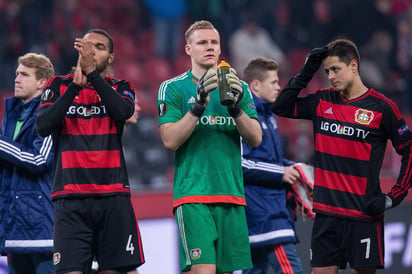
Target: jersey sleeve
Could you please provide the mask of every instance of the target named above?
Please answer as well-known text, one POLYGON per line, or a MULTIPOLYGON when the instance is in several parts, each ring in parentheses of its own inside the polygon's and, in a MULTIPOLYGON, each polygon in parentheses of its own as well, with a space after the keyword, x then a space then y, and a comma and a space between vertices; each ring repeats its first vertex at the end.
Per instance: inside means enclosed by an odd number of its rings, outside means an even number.
POLYGON ((157 100, 158 118, 158 122, 159 126, 165 123, 173 123, 179 121, 183 116, 182 109, 183 109, 181 96, 178 90, 174 85, 170 84, 166 82, 161 83, 158 93, 157 100))
POLYGON ((412 182, 412 155, 411 151, 412 145, 412 134, 408 126, 402 116, 397 106, 390 100, 384 114, 383 126, 385 131, 392 143, 398 154, 402 155, 401 162, 401 166, 399 175, 395 184, 392 188, 389 194, 391 197, 393 206, 399 205, 407 194, 412 182))
POLYGON ((303 88, 303 87, 297 84, 294 76, 284 87, 275 101, 272 106, 272 110, 276 115, 289 118, 300 119, 312 119, 315 115, 315 109, 317 98, 317 92, 309 94, 303 97, 299 97, 299 94, 303 88))
POLYGON ((21 143, 14 141, 9 138, 5 136, 0 136, 0 159, 4 162, 8 163, 25 170, 31 173, 40 175, 45 173, 51 170, 53 162, 52 137, 48 136, 45 138, 38 136, 33 140, 33 146, 29 147, 21 144, 21 143))

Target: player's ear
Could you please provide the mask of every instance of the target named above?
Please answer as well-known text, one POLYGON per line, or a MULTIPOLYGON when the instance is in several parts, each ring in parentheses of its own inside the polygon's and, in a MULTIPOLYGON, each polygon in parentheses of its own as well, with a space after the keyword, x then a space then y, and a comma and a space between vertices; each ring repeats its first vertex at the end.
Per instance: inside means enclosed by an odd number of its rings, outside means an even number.
POLYGON ((112 64, 112 63, 114 60, 115 54, 114 53, 110 53, 108 60, 108 64, 112 64))
POLYGON ((353 58, 349 64, 349 68, 350 67, 353 73, 356 73, 354 72, 358 71, 358 64, 356 60, 354 59, 353 58))

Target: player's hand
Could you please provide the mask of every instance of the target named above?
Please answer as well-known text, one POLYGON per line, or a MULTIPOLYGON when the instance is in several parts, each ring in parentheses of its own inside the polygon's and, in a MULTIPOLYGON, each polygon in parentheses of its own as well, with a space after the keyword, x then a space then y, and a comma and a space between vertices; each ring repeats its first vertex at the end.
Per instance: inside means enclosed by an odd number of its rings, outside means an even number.
POLYGON ((83 86, 87 84, 87 78, 82 71, 80 64, 81 60, 80 62, 81 57, 79 56, 76 67, 75 66, 74 74, 73 83, 79 86, 83 86))
POLYGON ((94 58, 94 56, 93 43, 89 40, 81 38, 76 38, 74 43, 74 47, 79 53, 80 58, 81 56, 81 60, 80 65, 84 74, 87 75, 95 70, 96 70, 96 62, 94 58))
POLYGON ((323 46, 325 47, 313 48, 307 56, 304 64, 300 71, 296 77, 298 81, 299 81, 301 86, 306 87, 309 82, 320 67, 321 66, 323 61, 326 57, 328 50, 327 46, 323 46))
POLYGON ((363 212, 367 215, 375 217, 380 217, 386 209, 388 209, 392 207, 392 199, 387 195, 382 193, 368 200, 366 203, 363 212))
POLYGON ((286 183, 290 184, 290 185, 294 184, 297 180, 301 178, 301 176, 298 170, 291 166, 292 167, 284 167, 284 173, 282 179, 283 182, 286 183))
POLYGON ((204 111, 210 100, 210 92, 216 89, 218 85, 217 81, 218 81, 217 71, 211 67, 205 72, 199 80, 197 87, 197 94, 195 103, 192 107, 190 111, 193 115, 197 117, 201 117, 204 111))
POLYGON ((313 48, 307 56, 304 64, 305 70, 315 73, 320 67, 327 54, 328 50, 329 49, 325 46, 326 47, 313 48))
POLYGON ((237 75, 236 70, 232 68, 229 68, 229 73, 226 74, 226 78, 229 86, 230 91, 234 94, 235 99, 235 103, 232 106, 238 105, 243 96, 243 89, 242 84, 240 80, 237 75))
POLYGON ((197 94, 196 103, 204 107, 206 107, 209 101, 209 93, 216 89, 218 85, 217 81, 218 81, 217 71, 215 69, 211 68, 210 69, 206 71, 200 79, 197 86, 197 94))

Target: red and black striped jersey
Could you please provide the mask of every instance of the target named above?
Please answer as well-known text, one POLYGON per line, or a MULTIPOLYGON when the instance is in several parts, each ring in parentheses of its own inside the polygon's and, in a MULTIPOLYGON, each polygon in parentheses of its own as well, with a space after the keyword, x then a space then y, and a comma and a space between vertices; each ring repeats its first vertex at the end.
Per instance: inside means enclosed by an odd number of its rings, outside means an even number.
MULTIPOLYGON (((125 120, 115 120, 110 113, 110 102, 104 102, 93 86, 89 84, 75 92, 67 105, 67 109, 60 126, 52 131, 55 144, 54 177, 51 195, 53 199, 64 197, 83 197, 87 196, 130 195, 130 188, 123 153, 121 138, 125 120)), ((61 99, 63 94, 72 86, 73 75, 57 76, 50 79, 43 91, 40 112, 46 110, 61 99)), ((128 105, 134 104, 134 88, 128 81, 106 78, 105 81, 113 91, 119 94, 119 99, 128 105)), ((54 113, 48 113, 48 117, 52 117, 54 113)))
POLYGON ((303 97, 297 97, 296 90, 283 90, 276 102, 277 107, 282 106, 280 110, 275 111, 275 104, 273 111, 279 115, 294 118, 311 119, 313 123, 315 146, 315 176, 314 201, 313 206, 315 211, 329 215, 367 221, 373 218, 363 213, 364 204, 371 198, 381 193, 379 176, 387 143, 389 139, 397 152, 402 156, 400 174, 389 194, 393 201, 394 206, 398 205, 407 194, 411 185, 412 167, 412 157, 411 153, 412 135, 397 106, 389 99, 377 91, 370 89, 360 97, 349 101, 339 92, 331 88, 321 90, 303 97))

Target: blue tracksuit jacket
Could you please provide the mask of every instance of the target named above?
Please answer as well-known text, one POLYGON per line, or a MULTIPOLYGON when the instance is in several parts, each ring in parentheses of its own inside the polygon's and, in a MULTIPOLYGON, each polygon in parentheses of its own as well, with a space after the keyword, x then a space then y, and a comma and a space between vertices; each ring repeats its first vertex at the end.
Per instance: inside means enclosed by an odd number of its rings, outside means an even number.
POLYGON ((242 163, 244 178, 246 202, 246 213, 249 232, 250 243, 252 247, 264 246, 265 245, 283 243, 294 243, 298 242, 297 236, 295 232, 294 225, 296 218, 292 211, 293 203, 288 203, 287 194, 289 186, 282 182, 284 170, 284 166, 289 166, 294 163, 283 158, 279 133, 276 120, 271 110, 271 104, 257 98, 254 94, 254 98, 263 135, 261 145, 256 148, 252 149, 244 141, 242 144, 242 163))
POLYGON ((24 107, 19 98, 6 98, 5 111, 1 127, 0 141, 0 253, 19 253, 52 252, 53 248, 52 232, 53 228, 53 206, 50 196, 53 154, 51 137, 43 138, 38 135, 35 124, 40 100, 40 96, 33 99, 24 107), (13 135, 18 118, 25 120, 14 142, 13 135))

